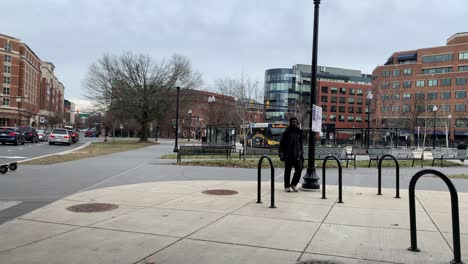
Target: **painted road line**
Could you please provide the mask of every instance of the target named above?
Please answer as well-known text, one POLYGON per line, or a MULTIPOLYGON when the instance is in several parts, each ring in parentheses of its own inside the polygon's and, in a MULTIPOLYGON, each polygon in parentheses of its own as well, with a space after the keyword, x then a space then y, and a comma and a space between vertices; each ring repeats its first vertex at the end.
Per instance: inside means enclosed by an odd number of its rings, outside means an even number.
POLYGON ((0 201, 0 211, 7 209, 7 208, 12 207, 21 203, 23 202, 19 201, 7 201, 9 202, 0 201))
POLYGON ((0 158, 11 159, 24 159, 29 157, 15 156, 0 156, 0 158))

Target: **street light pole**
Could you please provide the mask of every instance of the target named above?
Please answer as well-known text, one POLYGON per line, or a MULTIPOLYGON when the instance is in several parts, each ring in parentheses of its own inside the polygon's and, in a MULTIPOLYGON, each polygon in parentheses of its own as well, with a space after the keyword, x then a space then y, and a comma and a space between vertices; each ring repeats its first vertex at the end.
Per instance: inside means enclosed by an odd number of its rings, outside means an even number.
POLYGON ((188 111, 189 117, 189 129, 188 138, 188 142, 190 142, 191 134, 191 126, 192 114, 192 110, 190 110, 188 111))
POLYGON ((313 114, 313 107, 316 103, 317 70, 318 44, 318 36, 319 14, 319 10, 320 0, 314 0, 314 16, 312 58, 311 72, 310 93, 310 97, 309 134, 309 139, 308 143, 309 147, 308 152, 308 167, 306 173, 303 177, 304 181, 302 185, 303 189, 315 190, 320 189, 319 178, 316 172, 315 161, 315 144, 316 142, 315 133, 312 129, 313 114))
POLYGON ((175 135, 176 133, 175 142, 175 146, 173 152, 177 153, 178 151, 178 129, 179 105, 179 95, 181 83, 180 80, 177 80, 175 84, 176 86, 177 93, 176 98, 176 128, 175 135))
POLYGON ((433 149, 435 149, 436 141, 436 137, 435 139, 436 133, 436 115, 437 107, 438 106, 434 105, 432 111, 433 109, 433 149))
POLYGON ((370 123, 371 105, 371 101, 373 97, 372 93, 373 92, 369 90, 367 94, 367 109, 368 114, 367 127, 366 144, 367 149, 369 148, 370 142, 370 123))
POLYGON ((209 111, 209 144, 213 143, 212 142, 212 129, 213 110, 213 103, 215 102, 215 98, 214 95, 208 97, 209 111))

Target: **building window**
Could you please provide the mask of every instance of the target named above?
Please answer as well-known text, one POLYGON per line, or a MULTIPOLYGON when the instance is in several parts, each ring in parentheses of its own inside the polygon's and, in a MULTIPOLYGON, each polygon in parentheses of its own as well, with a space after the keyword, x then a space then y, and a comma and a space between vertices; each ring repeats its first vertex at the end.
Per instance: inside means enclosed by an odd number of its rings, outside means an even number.
POLYGON ((403 92, 402 97, 404 100, 408 100, 411 99, 411 94, 409 93, 404 93, 403 92))
POLYGON ((445 92, 440 92, 441 98, 442 99, 450 99, 451 97, 451 92, 449 91, 443 91, 445 92))
POLYGON ((392 97, 393 100, 399 100, 400 99, 400 95, 398 94, 393 94, 392 97))
POLYGON ((6 43, 4 48, 6 52, 11 52, 11 44, 12 43, 8 42, 6 43))
POLYGON ((357 95, 363 95, 363 90, 361 89, 357 89, 357 95))
POLYGON ((340 94, 345 95, 346 95, 346 88, 340 88, 340 94))
POLYGON ((344 106, 339 106, 339 112, 341 113, 345 113, 346 111, 346 107, 344 106))
POLYGON ((327 105, 321 105, 322 109, 323 112, 327 112, 327 105))
POLYGON ((443 112, 450 112, 450 105, 441 105, 440 110, 443 112))
POLYGON ((464 112, 465 110, 465 104, 456 104, 455 107, 455 111, 458 112, 464 112))
POLYGON ((466 98, 466 91, 455 91, 455 98, 457 99, 466 98))
POLYGON ((350 115, 348 115, 347 120, 349 122, 354 122, 354 116, 350 115))
POLYGON ((331 112, 337 112, 337 106, 336 105, 332 105, 330 111, 331 112))
POLYGON ((405 113, 410 112, 411 111, 411 107, 408 105, 403 105, 402 107, 402 111, 405 113))
POLYGON ((381 100, 383 101, 387 101, 389 99, 389 95, 388 94, 385 94, 381 95, 381 100))
POLYGON ((322 93, 328 93, 328 87, 324 86, 323 86, 321 90, 322 90, 322 93))
POLYGON ((337 97, 335 96, 331 96, 331 98, 330 102, 335 103, 337 102, 337 97))
POLYGON ((356 122, 357 122, 361 123, 362 121, 362 117, 361 116, 357 116, 356 118, 356 122))
POLYGON ((331 94, 337 94, 338 93, 338 89, 335 87, 331 87, 331 94))
POLYGON ((415 98, 418 99, 425 99, 425 94, 423 93, 415 93, 415 98))
POLYGON ((2 106, 9 106, 10 104, 10 98, 2 98, 2 106))
POLYGON ((400 70, 398 69, 396 69, 392 71, 392 75, 393 77, 397 77, 400 76, 400 70))
POLYGON ((3 94, 8 95, 10 95, 10 87, 3 87, 3 94))
POLYGON ((428 93, 427 94, 427 99, 437 99, 437 92, 430 92, 428 93))
POLYGON ((11 80, 11 78, 7 76, 4 76, 3 79, 3 83, 6 84, 10 84, 11 80))
POLYGON ((338 119, 339 117, 339 122, 344 122, 345 120, 345 116, 343 115, 339 115, 338 119))
POLYGON ((356 109, 356 113, 362 113, 362 107, 357 107, 356 109))
POLYGON ((321 102, 328 102, 328 96, 321 96, 321 102))
POLYGON ((382 77, 390 77, 390 72, 391 71, 386 70, 382 71, 382 77))
POLYGON ((382 82, 381 85, 381 89, 385 89, 389 88, 389 82, 382 82))
POLYGON ((11 55, 4 55, 4 61, 6 62, 10 62, 11 64, 11 55))
POLYGON ((426 69, 422 69, 422 74, 431 74, 446 73, 454 71, 452 67, 443 67, 441 68, 434 68, 426 69))
POLYGON ((412 69, 408 68, 409 69, 404 69, 403 71, 403 75, 408 76, 412 75, 412 69))
POLYGON ((403 81, 403 88, 411 88, 412 84, 412 81, 403 81))
POLYGON ((339 99, 339 103, 344 104, 346 103, 346 97, 340 97, 339 99))
POLYGON ((389 108, 389 106, 381 106, 381 112, 384 113, 388 112, 389 108))
POLYGON ((416 83, 416 87, 424 87, 425 85, 425 80, 417 80, 416 83))
POLYGON ((349 95, 355 95, 355 89, 351 88, 349 90, 349 95))
POLYGON ((462 118, 458 119, 456 119, 456 127, 468 127, 468 119, 462 118))
POLYGON ((356 104, 361 105, 363 104, 363 98, 356 98, 356 104))
MULTIPOLYGON (((425 111, 425 109, 424 105, 416 105, 415 108, 417 113, 421 113, 425 111)), ((431 111, 430 109, 429 111, 431 111)))
POLYGON ((460 52, 459 55, 459 60, 463 60, 468 59, 468 52, 460 52))
POLYGON ((11 73, 11 66, 4 65, 4 73, 11 73))
POLYGON ((453 59, 453 54, 442 54, 444 55, 439 55, 423 56, 422 58, 422 62, 425 63, 443 62, 448 61, 452 61, 453 59))
POLYGON ((330 115, 330 121, 336 121, 336 115, 330 115))
POLYGON ((354 113, 354 107, 348 107, 348 113, 354 113))
POLYGON ((354 104, 355 102, 355 98, 353 97, 348 97, 348 103, 350 104, 354 104))
POLYGON ((468 66, 466 65, 464 66, 460 66, 458 67, 458 71, 462 72, 467 71, 468 71, 468 66))
POLYGON ((430 87, 437 86, 438 82, 438 80, 436 79, 431 79, 433 80, 428 80, 428 86, 430 87))
POLYGON ((467 83, 467 78, 456 78, 456 85, 466 85, 467 83))
POLYGON ((449 78, 444 78, 446 79, 441 79, 441 86, 450 86, 451 84, 451 79, 449 78))
POLYGON ((392 88, 396 89, 400 88, 400 82, 392 82, 392 88))

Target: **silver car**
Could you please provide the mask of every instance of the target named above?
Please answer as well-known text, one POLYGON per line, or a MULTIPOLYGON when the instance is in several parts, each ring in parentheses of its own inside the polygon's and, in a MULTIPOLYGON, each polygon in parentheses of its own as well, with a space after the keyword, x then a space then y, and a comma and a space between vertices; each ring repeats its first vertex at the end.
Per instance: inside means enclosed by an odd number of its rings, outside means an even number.
POLYGON ((58 129, 53 129, 49 135, 48 141, 49 139, 49 145, 56 144, 54 143, 59 143, 69 145, 73 144, 72 143, 72 138, 68 130, 67 129, 63 129, 57 128, 58 129))
POLYGON ((48 134, 43 130, 37 130, 38 135, 39 139, 39 141, 44 141, 45 143, 48 139, 48 134))

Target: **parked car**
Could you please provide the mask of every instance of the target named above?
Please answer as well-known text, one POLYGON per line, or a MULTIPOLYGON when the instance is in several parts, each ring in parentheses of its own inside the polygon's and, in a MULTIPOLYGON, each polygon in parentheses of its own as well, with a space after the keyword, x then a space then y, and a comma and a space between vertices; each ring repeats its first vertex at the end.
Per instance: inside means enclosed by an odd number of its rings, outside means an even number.
POLYGON ((72 138, 67 129, 59 128, 55 128, 57 129, 53 129, 49 135, 49 145, 52 145, 58 143, 69 145, 73 144, 72 143, 72 138))
POLYGON ((30 126, 20 126, 22 127, 18 127, 18 130, 22 132, 24 135, 26 141, 30 141, 31 143, 35 143, 39 142, 39 137, 37 132, 35 128, 30 126))
POLYGON ((18 130, 17 128, 13 127, 0 127, 0 141, 2 144, 11 143, 15 145, 21 144, 24 145, 25 143, 25 139, 23 133, 18 130))
POLYGON ((48 141, 48 134, 43 130, 37 130, 38 135, 39 139, 39 141, 44 141, 44 142, 48 141))
POLYGON ((84 136, 87 137, 97 137, 97 131, 93 130, 88 130, 86 131, 84 136))

